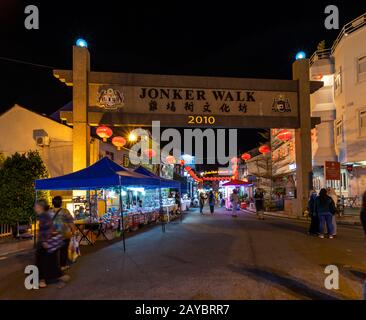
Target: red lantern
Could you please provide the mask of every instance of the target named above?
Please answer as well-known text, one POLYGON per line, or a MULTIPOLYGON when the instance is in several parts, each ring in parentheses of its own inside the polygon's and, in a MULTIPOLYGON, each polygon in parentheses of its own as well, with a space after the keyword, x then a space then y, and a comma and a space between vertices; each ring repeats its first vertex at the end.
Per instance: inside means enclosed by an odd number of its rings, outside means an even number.
POLYGON ((282 131, 281 129, 277 136, 280 140, 285 141, 287 141, 291 139, 292 138, 292 134, 291 131, 290 131, 286 129, 282 129, 282 131))
POLYGON ((248 153, 244 153, 241 155, 241 159, 245 161, 249 160, 250 158, 251 160, 251 155, 248 153))
POLYGON ((186 165, 185 170, 189 172, 190 170, 191 172, 191 167, 187 166, 186 165))
POLYGON ((104 142, 106 142, 108 138, 110 138, 113 134, 113 133, 112 129, 106 126, 102 125, 103 126, 99 126, 96 130, 96 133, 99 137, 103 139, 104 142))
POLYGON ((155 157, 156 153, 153 149, 148 149, 144 151, 145 155, 150 159, 154 157, 155 157))
POLYGON ((170 155, 169 154, 166 158, 166 163, 169 164, 175 164, 176 162, 176 160, 174 156, 170 155))
POLYGON ((120 136, 114 136, 112 140, 112 144, 117 147, 117 150, 120 150, 126 143, 127 142, 126 139, 120 136))
POLYGON ((265 145, 261 145, 263 146, 260 146, 258 150, 263 154, 265 154, 269 152, 270 152, 270 150, 269 146, 265 145))

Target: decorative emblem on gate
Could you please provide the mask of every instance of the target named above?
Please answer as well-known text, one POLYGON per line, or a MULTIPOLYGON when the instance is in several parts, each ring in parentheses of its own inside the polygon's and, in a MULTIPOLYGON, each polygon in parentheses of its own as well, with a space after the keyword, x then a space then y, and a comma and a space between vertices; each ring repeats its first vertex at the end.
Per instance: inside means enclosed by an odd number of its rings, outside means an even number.
POLYGON ((101 107, 107 110, 116 110, 124 106, 124 95, 122 91, 118 89, 108 88, 100 88, 98 92, 98 96, 97 101, 100 107, 101 107))
POLYGON ((290 100, 283 95, 278 95, 274 100, 272 106, 272 111, 277 112, 283 113, 286 112, 291 112, 291 107, 289 101, 290 100))

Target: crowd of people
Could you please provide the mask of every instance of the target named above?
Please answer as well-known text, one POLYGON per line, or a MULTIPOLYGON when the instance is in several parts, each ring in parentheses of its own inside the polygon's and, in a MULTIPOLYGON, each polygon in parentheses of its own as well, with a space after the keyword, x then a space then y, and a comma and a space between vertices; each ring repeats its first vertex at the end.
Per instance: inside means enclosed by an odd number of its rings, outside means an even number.
POLYGON ((67 209, 62 208, 62 198, 59 196, 55 196, 52 200, 53 207, 51 209, 46 200, 37 200, 34 207, 39 223, 39 229, 36 253, 36 265, 39 271, 39 288, 45 288, 49 283, 60 282, 66 283, 70 280, 70 276, 65 273, 69 267, 68 255, 70 240, 77 230, 73 222, 73 217, 67 209))
MULTIPOLYGON (((70 243, 70 239, 75 235, 76 231, 72 216, 68 210, 62 207, 62 199, 59 195, 52 199, 52 209, 45 200, 37 200, 34 208, 38 218, 39 224, 39 229, 36 253, 36 262, 39 272, 39 288, 45 288, 49 283, 60 282, 65 283, 69 281, 71 277, 65 272, 69 269, 70 263, 68 256, 70 243)), ((337 207, 337 196, 332 188, 324 189, 323 187, 318 194, 313 189, 310 193, 308 204, 308 209, 311 220, 308 232, 311 235, 317 236, 323 239, 326 237, 332 240, 337 234, 337 225, 336 221, 337 207)), ((206 202, 208 202, 210 213, 214 214, 215 205, 222 205, 223 195, 216 195, 211 191, 207 193, 200 192, 199 201, 200 212, 203 216, 203 210, 206 202)), ((258 218, 263 220, 264 204, 264 196, 263 191, 257 189, 254 195, 254 201, 258 218)), ((232 216, 237 218, 237 209, 239 202, 238 192, 235 188, 230 197, 230 201, 232 209, 232 216)), ((366 191, 362 199, 362 205, 360 217, 365 234, 366 234, 366 191)), ((180 199, 179 193, 176 198, 178 203, 180 199)))
MULTIPOLYGON (((337 195, 334 190, 335 189, 329 188, 326 189, 322 188, 318 194, 313 189, 310 194, 308 205, 308 210, 311 220, 309 229, 308 233, 311 235, 316 235, 323 239, 327 235, 329 239, 333 239, 337 234, 337 223, 336 218, 338 211, 337 205, 338 199, 337 195)), ((360 219, 365 233, 366 235, 366 192, 364 192, 362 200, 362 206, 360 214, 360 219)))
MULTIPOLYGON (((213 215, 215 206, 216 205, 223 207, 225 206, 225 199, 222 193, 218 192, 215 196, 215 194, 212 190, 207 193, 201 192, 199 196, 199 202, 200 212, 202 216, 203 214, 203 210, 206 203, 207 201, 209 206, 209 207, 211 215, 213 215)), ((234 189, 230 197, 230 202, 232 210, 232 215, 233 217, 237 217, 237 208, 239 204, 239 200, 238 191, 237 189, 234 189)))

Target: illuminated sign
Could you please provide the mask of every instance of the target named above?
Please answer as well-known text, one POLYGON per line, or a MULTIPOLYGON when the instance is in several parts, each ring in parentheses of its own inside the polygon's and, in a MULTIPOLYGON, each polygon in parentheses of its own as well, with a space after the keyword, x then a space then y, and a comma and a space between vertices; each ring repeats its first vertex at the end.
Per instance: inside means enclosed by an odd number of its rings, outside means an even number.
POLYGON ((173 114, 188 115, 187 124, 215 124, 216 120, 214 116, 222 115, 243 116, 297 116, 297 92, 257 91, 244 89, 240 90, 179 88, 169 87, 110 86, 90 85, 90 107, 101 107, 106 110, 115 110, 123 105, 123 112, 130 113, 146 113, 173 114))

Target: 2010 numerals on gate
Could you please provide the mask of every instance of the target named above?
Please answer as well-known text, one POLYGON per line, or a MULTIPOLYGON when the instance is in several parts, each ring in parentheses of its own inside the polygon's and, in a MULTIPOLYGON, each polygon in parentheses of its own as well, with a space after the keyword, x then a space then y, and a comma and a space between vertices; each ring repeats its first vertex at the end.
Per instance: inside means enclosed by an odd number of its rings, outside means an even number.
POLYGON ((216 120, 214 116, 188 116, 188 124, 214 124, 216 120))

